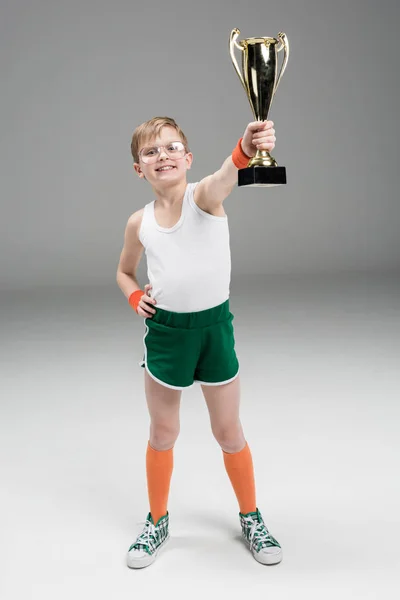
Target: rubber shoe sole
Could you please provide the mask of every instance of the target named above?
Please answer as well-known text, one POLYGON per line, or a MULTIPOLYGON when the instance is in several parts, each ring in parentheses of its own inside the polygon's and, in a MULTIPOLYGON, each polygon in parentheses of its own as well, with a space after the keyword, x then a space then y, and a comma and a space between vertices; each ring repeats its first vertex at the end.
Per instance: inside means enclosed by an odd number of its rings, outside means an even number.
POLYGON ((251 548, 251 545, 247 538, 243 538, 247 545, 251 551, 253 556, 259 563, 267 565, 272 565, 277 564, 282 561, 283 556, 282 553, 282 549, 276 546, 269 548, 274 548, 274 552, 267 552, 266 549, 261 549, 258 553, 251 548))
POLYGON ((127 553, 127 565, 129 568, 138 569, 143 568, 148 566, 154 562, 159 552, 162 551, 165 546, 170 538, 169 533, 166 538, 159 546, 152 555, 150 555, 144 551, 144 555, 140 556, 135 556, 135 554, 138 554, 138 551, 132 550, 127 553))

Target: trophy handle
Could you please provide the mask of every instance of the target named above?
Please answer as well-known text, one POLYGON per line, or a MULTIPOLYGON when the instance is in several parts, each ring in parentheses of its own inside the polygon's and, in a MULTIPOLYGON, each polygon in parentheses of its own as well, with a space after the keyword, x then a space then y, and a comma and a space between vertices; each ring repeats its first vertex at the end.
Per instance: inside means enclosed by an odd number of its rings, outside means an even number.
POLYGON ((279 52, 284 48, 284 56, 280 71, 276 82, 273 94, 274 96, 287 65, 289 54, 289 43, 285 33, 281 32, 278 35, 279 41, 281 42, 280 46, 275 49, 279 52))
POLYGON ((244 48, 235 41, 240 34, 240 30, 236 28, 231 31, 230 37, 230 41, 229 45, 230 55, 235 69, 237 73, 245 91, 248 97, 248 90, 236 59, 234 51, 235 47, 243 52, 244 48))

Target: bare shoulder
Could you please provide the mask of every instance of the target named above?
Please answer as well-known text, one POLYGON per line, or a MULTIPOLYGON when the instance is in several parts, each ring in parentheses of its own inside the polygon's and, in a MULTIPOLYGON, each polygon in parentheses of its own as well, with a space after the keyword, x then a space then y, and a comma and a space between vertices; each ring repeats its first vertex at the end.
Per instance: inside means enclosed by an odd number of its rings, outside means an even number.
POLYGON ((127 225, 128 225, 132 228, 137 228, 138 231, 140 228, 144 212, 144 207, 134 212, 128 219, 127 225))
POLYGON ((223 206, 222 202, 210 201, 212 191, 210 188, 210 178, 206 177, 198 183, 194 191, 193 198, 194 201, 200 209, 209 214, 215 216, 227 216, 223 206))
POLYGON ((144 211, 144 207, 132 213, 128 219, 126 227, 126 232, 130 238, 135 237, 140 243, 139 236, 139 232, 141 225, 143 217, 144 211))

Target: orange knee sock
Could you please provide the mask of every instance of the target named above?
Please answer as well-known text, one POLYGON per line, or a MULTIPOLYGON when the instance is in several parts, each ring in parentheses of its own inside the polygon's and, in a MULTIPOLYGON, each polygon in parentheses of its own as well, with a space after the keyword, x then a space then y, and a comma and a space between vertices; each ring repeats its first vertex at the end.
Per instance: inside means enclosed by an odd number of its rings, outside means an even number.
POLYGON ((148 441, 146 456, 146 469, 149 501, 151 514, 154 524, 163 516, 167 513, 167 507, 170 484, 171 477, 173 469, 173 448, 165 451, 158 451, 152 448, 148 441))
POLYGON ((235 492, 239 505, 241 514, 244 514, 256 511, 255 485, 254 472, 251 452, 246 441, 246 445, 241 451, 234 453, 227 453, 223 450, 223 455, 225 467, 235 492))

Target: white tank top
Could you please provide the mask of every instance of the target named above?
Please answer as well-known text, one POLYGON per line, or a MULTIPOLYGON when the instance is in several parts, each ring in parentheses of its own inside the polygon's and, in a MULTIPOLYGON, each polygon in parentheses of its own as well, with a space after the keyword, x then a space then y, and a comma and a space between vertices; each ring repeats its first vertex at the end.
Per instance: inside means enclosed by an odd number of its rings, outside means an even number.
POLYGON ((175 312, 194 312, 214 307, 228 300, 230 291, 231 261, 228 217, 211 215, 201 209, 195 202, 193 196, 197 182, 187 184, 182 206, 181 218, 172 228, 161 227, 156 220, 154 210, 155 200, 145 205, 142 221, 139 231, 139 238, 145 249, 148 279, 152 286, 150 293, 157 303, 156 307, 175 312))

